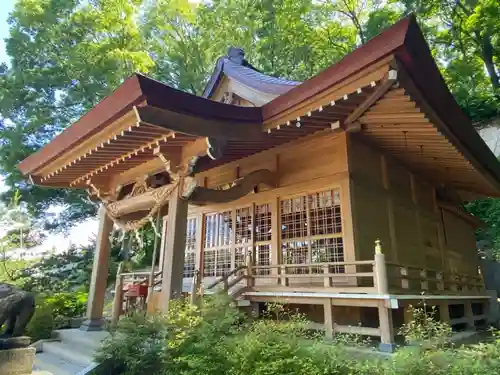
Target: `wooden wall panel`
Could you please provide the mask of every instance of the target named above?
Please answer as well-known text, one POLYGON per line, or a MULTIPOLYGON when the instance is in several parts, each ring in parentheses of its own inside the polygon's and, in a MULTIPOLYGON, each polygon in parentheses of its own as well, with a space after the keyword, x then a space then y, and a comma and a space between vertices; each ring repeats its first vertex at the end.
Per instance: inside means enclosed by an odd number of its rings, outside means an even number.
POLYGON ((408 170, 404 166, 363 141, 361 134, 350 134, 348 140, 348 165, 353 185, 352 198, 356 255, 360 259, 366 259, 373 256, 373 241, 377 238, 381 238, 383 250, 388 258, 402 264, 449 270, 454 269, 458 272, 475 274, 477 255, 474 237, 474 230, 469 223, 455 215, 447 219, 449 228, 443 228, 441 215, 436 206, 433 186, 421 176, 408 170))
POLYGON ((345 146, 345 139, 342 132, 339 136, 319 138, 310 142, 298 145, 294 148, 290 148, 279 153, 279 164, 280 186, 288 186, 296 183, 326 176, 347 170, 345 146))
POLYGON ((397 164, 390 158, 386 158, 387 162, 387 171, 390 189, 394 192, 397 197, 405 202, 412 201, 412 196, 410 178, 408 171, 401 166, 397 164))
POLYGON ((446 236, 445 235, 446 247, 457 254, 454 257, 460 272, 476 272, 478 265, 478 260, 474 230, 469 224, 459 217, 443 209, 443 217, 446 236))
POLYGON ((373 149, 351 137, 348 143, 348 158, 349 171, 354 179, 372 187, 383 188, 383 181, 382 166, 379 153, 373 149))
POLYGON ((278 172, 279 178, 279 186, 284 187, 347 171, 345 133, 322 132, 292 142, 213 169, 198 175, 199 181, 207 180, 207 187, 214 188, 235 181, 239 169, 239 177, 244 176, 253 171, 260 169, 267 169, 278 172))
POLYGON ((398 246, 398 255, 399 263, 417 266, 424 266, 424 257, 423 248, 419 233, 417 218, 413 209, 400 205, 395 205, 394 210, 396 235, 398 246))
POLYGON ((386 254, 389 260, 393 260, 393 253, 386 202, 384 198, 381 199, 380 195, 377 190, 371 190, 354 179, 351 190, 353 198, 355 214, 354 224, 356 229, 355 236, 356 260, 372 260, 374 256, 375 239, 380 239, 382 244, 384 253, 386 254))

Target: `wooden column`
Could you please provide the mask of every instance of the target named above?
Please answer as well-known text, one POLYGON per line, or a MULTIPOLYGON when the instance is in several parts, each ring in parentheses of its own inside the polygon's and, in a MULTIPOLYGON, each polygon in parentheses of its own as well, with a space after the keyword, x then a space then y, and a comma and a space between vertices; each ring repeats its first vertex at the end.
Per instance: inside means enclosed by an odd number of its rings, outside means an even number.
POLYGON ((334 329, 332 301, 329 297, 324 303, 324 319, 325 335, 327 339, 333 339, 333 335, 334 329))
POLYGON ((464 309, 465 317, 467 320, 466 325, 467 323, 467 328, 470 330, 474 330, 476 329, 474 320, 474 316, 472 308, 472 301, 470 300, 466 300, 464 304, 464 309))
POLYGON ((390 180, 388 167, 386 157, 382 155, 381 158, 382 182, 385 190, 386 204, 387 213, 390 239, 391 243, 390 260, 397 263, 399 258, 398 257, 397 241, 396 232, 396 224, 394 212, 394 201, 391 190, 390 185, 390 180))
POLYGON ((385 301, 381 301, 378 308, 379 320, 379 324, 381 335, 381 342, 379 346, 379 350, 383 352, 393 352, 395 348, 394 334, 394 330, 392 318, 392 309, 385 307, 385 301))
POLYGON ((169 203, 168 209, 167 230, 165 242, 163 267, 162 282, 162 292, 160 305, 163 312, 167 313, 170 300, 182 297, 183 273, 186 239, 188 202, 180 198, 179 191, 177 187, 172 193, 169 203))
MULTIPOLYGON (((271 264, 274 265, 281 264, 283 261, 282 256, 280 256, 280 237, 281 233, 280 226, 280 204, 278 198, 274 198, 271 203, 271 255, 271 264)), ((276 276, 278 281, 278 276, 279 272, 278 268, 271 268, 271 274, 276 276)))
POLYGON ((163 266, 165 250, 165 243, 167 235, 167 227, 168 215, 166 215, 162 217, 162 227, 160 248, 159 261, 159 271, 163 270, 163 266))
POLYGON ((204 223, 205 218, 203 214, 200 214, 196 216, 197 223, 196 226, 196 256, 195 260, 196 264, 195 270, 199 270, 199 275, 198 273, 200 287, 197 293, 203 294, 203 289, 204 267, 204 249, 205 227, 205 221, 204 223))
POLYGON ((444 322, 449 324, 450 322, 449 308, 449 304, 448 301, 443 301, 439 303, 439 307, 440 321, 444 322))
POLYGON ((95 252, 94 257, 93 266, 87 305, 86 320, 80 328, 87 331, 100 330, 104 327, 103 313, 105 292, 107 284, 108 272, 108 267, 110 251, 110 244, 109 237, 113 228, 113 222, 106 212, 105 208, 102 205, 99 209, 99 227, 95 252))
POLYGON ((385 256, 382 252, 382 248, 379 240, 375 240, 375 247, 374 262, 375 260, 374 269, 374 275, 375 273, 374 283, 378 294, 388 294, 389 291, 387 270, 385 256))
POLYGON ((116 325, 122 312, 123 304, 123 278, 121 275, 123 267, 123 263, 121 262, 118 267, 116 275, 115 288, 115 292, 112 309, 112 319, 111 321, 112 325, 116 325))

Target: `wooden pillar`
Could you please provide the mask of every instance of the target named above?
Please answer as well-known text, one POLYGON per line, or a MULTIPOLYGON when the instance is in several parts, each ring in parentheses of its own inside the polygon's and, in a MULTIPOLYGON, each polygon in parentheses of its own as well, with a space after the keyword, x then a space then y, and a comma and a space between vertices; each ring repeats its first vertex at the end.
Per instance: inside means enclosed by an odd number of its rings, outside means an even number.
POLYGON ((469 330, 473 330, 477 329, 475 327, 474 316, 472 308, 472 301, 470 300, 466 300, 464 304, 464 307, 465 317, 467 320, 466 325, 467 323, 467 327, 469 330))
POLYGON ((442 301, 440 302, 439 303, 439 307, 440 321, 450 324, 449 304, 448 301, 442 301))
POLYGON ((180 298, 182 294, 184 263, 186 239, 188 202, 180 198, 178 187, 172 193, 169 203, 168 209, 167 230, 165 242, 163 267, 162 282, 161 309, 164 313, 168 312, 169 303, 171 299, 180 298))
POLYGON ((390 186, 390 182, 389 171, 386 157, 382 155, 381 158, 382 182, 385 192, 386 205, 391 246, 390 247, 390 260, 397 263, 399 258, 398 255, 396 231, 396 224, 394 212, 394 202, 390 186))
POLYGON ((163 266, 165 250, 165 243, 167 235, 167 227, 168 215, 166 215, 162 217, 162 227, 160 248, 159 261, 159 271, 163 271, 163 266))
POLYGON ((116 325, 122 312, 123 304, 123 278, 121 275, 123 267, 123 263, 120 263, 117 271, 115 285, 115 292, 113 304, 112 309, 112 319, 111 321, 112 325, 116 325))
POLYGON ((205 217, 203 214, 199 214, 196 218, 197 222, 196 227, 196 256, 195 260, 196 264, 195 270, 198 270, 198 277, 199 287, 196 292, 202 295, 203 293, 204 266, 204 250, 205 228, 205 217))
MULTIPOLYGON (((274 198, 271 204, 271 265, 277 265, 283 263, 283 257, 279 255, 281 250, 280 245, 281 242, 280 239, 281 232, 280 227, 280 214, 281 216, 280 207, 280 203, 278 198, 274 198)), ((271 271, 272 275, 276 276, 276 280, 279 280, 278 276, 279 272, 278 268, 272 268, 271 271)), ((276 282, 279 283, 279 281, 276 282)))
POLYGON ((375 252, 374 257, 375 263, 374 267, 375 281, 375 286, 378 294, 388 294, 389 291, 388 284, 387 268, 386 265, 385 256, 382 252, 382 248, 379 240, 375 240, 375 252))
POLYGON ((332 301, 329 297, 324 303, 324 319, 325 335, 327 339, 333 339, 333 335, 334 329, 332 301))
POLYGON ((103 313, 105 292, 107 284, 108 272, 108 267, 110 251, 110 244, 109 237, 113 228, 113 222, 106 212, 104 206, 99 207, 99 227, 95 252, 87 305, 86 320, 80 328, 87 331, 100 330, 104 327, 103 313))
POLYGON ((381 301, 378 308, 379 320, 379 326, 381 334, 381 342, 379 346, 379 350, 383 352, 393 352, 395 348, 394 334, 394 330, 392 318, 392 309, 385 307, 385 301, 381 301))

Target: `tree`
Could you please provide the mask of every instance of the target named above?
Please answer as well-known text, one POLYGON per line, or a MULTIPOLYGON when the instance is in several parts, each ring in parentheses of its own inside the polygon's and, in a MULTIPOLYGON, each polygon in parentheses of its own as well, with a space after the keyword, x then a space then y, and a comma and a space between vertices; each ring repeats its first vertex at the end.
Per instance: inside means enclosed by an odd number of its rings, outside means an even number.
POLYGON ((48 207, 63 204, 68 208, 54 225, 73 223, 95 213, 95 207, 86 198, 85 193, 59 189, 44 189, 28 184, 16 168, 18 162, 41 147, 92 107, 134 71, 146 73, 181 90, 197 94, 201 93, 218 57, 224 55, 230 46, 242 47, 253 65, 267 74, 298 80, 305 80, 339 60, 358 45, 368 40, 409 12, 415 12, 443 74, 458 102, 474 121, 481 124, 500 113, 498 82, 500 54, 500 11, 496 0, 215 0, 196 3, 184 0, 19 0, 9 19, 10 35, 7 41, 7 52, 11 59, 10 66, 0 65, 0 171, 8 188, 3 200, 8 202, 16 189, 20 190, 35 219, 43 217, 48 207))
POLYGON ((70 204, 70 208, 62 218, 61 223, 70 223, 94 213, 94 207, 84 200, 81 192, 40 188, 27 183, 16 168, 18 162, 45 144, 117 86, 128 76, 136 71, 148 72, 153 66, 152 58, 144 49, 143 40, 137 20, 142 0, 19 0, 9 18, 10 36, 6 41, 7 52, 11 59, 11 67, 0 76, 0 169, 9 188, 3 199, 9 200, 16 189, 20 190, 34 216, 41 216, 53 204, 70 204))
POLYGON ((17 191, 13 199, 9 205, 0 204, 0 260, 2 267, 2 273, 6 276, 8 280, 13 280, 13 271, 8 264, 13 252, 18 251, 23 251, 26 247, 30 247, 39 243, 44 236, 32 226, 31 219, 24 205, 20 201, 21 197, 17 191))
POLYGON ((500 63, 500 9, 497 0, 402 0, 407 12, 416 12, 424 26, 429 25, 424 30, 443 72, 449 86, 457 101, 472 119, 479 122, 500 114, 500 85, 499 81, 500 63))

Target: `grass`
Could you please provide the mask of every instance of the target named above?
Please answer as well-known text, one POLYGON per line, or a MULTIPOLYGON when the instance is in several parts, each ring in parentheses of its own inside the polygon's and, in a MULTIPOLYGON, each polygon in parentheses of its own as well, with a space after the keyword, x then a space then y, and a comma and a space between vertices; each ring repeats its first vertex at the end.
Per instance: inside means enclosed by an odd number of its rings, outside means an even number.
POLYGON ((32 264, 36 263, 36 260, 8 260, 4 262, 0 262, 0 282, 4 282, 8 283, 12 281, 8 275, 18 270, 21 270, 27 268, 32 264), (8 271, 8 274, 5 269, 6 267, 8 271))

